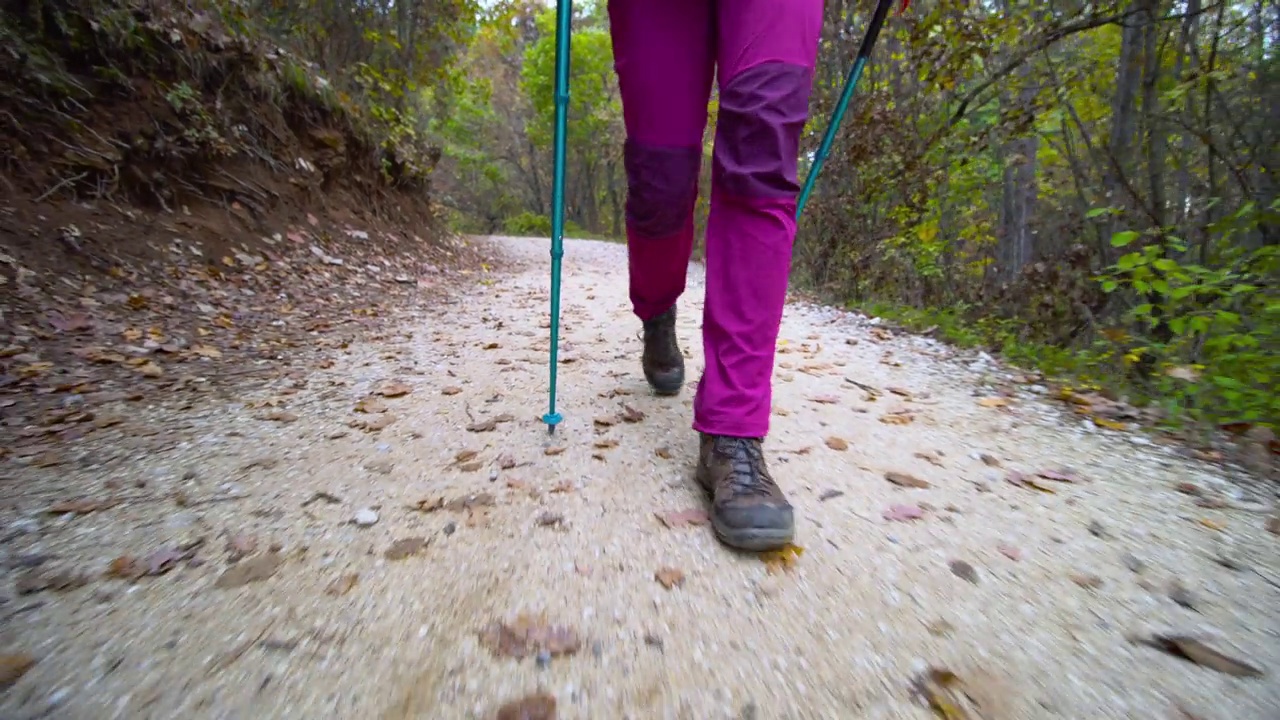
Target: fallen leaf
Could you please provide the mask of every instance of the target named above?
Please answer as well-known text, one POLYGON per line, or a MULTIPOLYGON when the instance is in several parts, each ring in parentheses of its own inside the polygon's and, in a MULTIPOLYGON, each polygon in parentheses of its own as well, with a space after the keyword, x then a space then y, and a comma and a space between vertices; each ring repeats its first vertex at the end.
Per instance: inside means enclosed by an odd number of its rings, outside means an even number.
POLYGON ((944 668, 930 667, 913 681, 913 690, 943 720, 984 720, 989 717, 983 705, 974 694, 956 674, 944 668))
POLYGON ((655 513, 656 517, 668 528, 677 529, 692 526, 702 526, 709 523, 709 516, 705 510, 696 508, 676 511, 667 511, 655 513))
POLYGON ((389 410, 389 406, 376 397, 370 396, 359 400, 353 409, 357 412, 371 414, 385 413, 389 410))
POLYGON ((467 450, 459 451, 454 457, 454 463, 461 463, 470 461, 476 458, 479 453, 477 450, 469 449, 467 450))
POLYGON ((998 544, 996 550, 1009 559, 1015 561, 1021 560, 1022 552, 1017 547, 1006 544, 998 544))
POLYGON ((575 490, 575 486, 572 480, 562 480, 551 488, 550 492, 554 494, 571 493, 575 490))
POLYGON ((228 537, 226 550, 228 554, 228 563, 234 563, 250 555, 256 550, 258 543, 257 538, 251 535, 243 534, 238 534, 228 537))
POLYGON ((497 421, 494 419, 490 419, 485 421, 470 424, 466 427, 466 431, 479 433, 492 431, 496 429, 498 425, 497 421))
POLYGON ((441 389, 441 394, 447 396, 451 396, 459 394, 462 392, 462 388, 457 386, 447 386, 441 389))
POLYGON ((1190 610, 1198 612, 1197 603, 1197 599, 1191 591, 1177 579, 1173 579, 1169 584, 1168 593, 1169 598, 1178 605, 1190 610))
POLYGON ((549 456, 556 456, 561 454, 567 449, 563 446, 555 446, 544 449, 544 455, 549 456))
POLYGON ((496 720, 555 720, 557 707, 555 697, 545 693, 537 693, 504 703, 497 711, 496 720))
POLYGON ((359 577, 358 573, 349 573, 338 577, 329 583, 325 590, 326 594, 332 596, 340 596, 344 595, 354 588, 358 582, 359 577))
POLYGON ((328 504, 339 504, 343 501, 338 497, 330 493, 321 491, 313 493, 309 498, 301 503, 301 507, 306 507, 311 504, 322 501, 328 504))
POLYGON ((564 518, 563 514, 552 511, 543 511, 536 519, 537 526, 548 527, 559 526, 564 522, 564 518))
POLYGON ((598 449, 610 449, 618 447, 619 444, 617 440, 613 439, 601 439, 594 442, 594 447, 598 449))
POLYGON ((664 567, 655 572, 655 579, 662 584, 665 588, 669 590, 677 586, 682 585, 685 579, 685 574, 681 570, 671 567, 664 567))
POLYGON ((1148 639, 1140 639, 1139 642, 1196 664, 1219 672, 1237 677, 1261 677, 1265 675, 1264 671, 1244 661, 1233 658, 1214 649, 1197 639, 1189 636, 1165 635, 1155 635, 1148 639))
POLYGON ((1047 469, 1037 471, 1036 475, 1043 478, 1055 481, 1069 483, 1074 483, 1080 481, 1074 472, 1066 468, 1057 470, 1047 469))
POLYGON ((553 657, 577 652, 581 645, 581 640, 576 631, 569 627, 550 625, 544 618, 522 613, 512 622, 495 622, 479 631, 479 641, 495 655, 520 658, 545 652, 553 657))
POLYGON ((881 423, 893 425, 904 425, 912 423, 915 418, 911 413, 903 412, 896 412, 894 413, 888 413, 880 416, 879 420, 881 423))
POLYGON ((35 665, 38 661, 35 657, 24 653, 8 653, 0 655, 0 690, 5 690, 13 685, 35 665))
POLYGON ((845 440, 835 436, 830 436, 825 441, 825 443, 830 449, 843 452, 849 449, 849 443, 845 440))
POLYGON ((611 427, 617 424, 618 420, 617 416, 601 416, 595 418, 593 421, 594 425, 601 427, 611 427))
POLYGON ((458 469, 463 472, 474 472, 480 470, 483 466, 483 462, 479 461, 474 461, 470 462, 464 463, 458 465, 458 469))
POLYGON ((516 467, 517 463, 513 456, 506 454, 502 454, 495 461, 499 468, 503 470, 508 470, 516 467))
POLYGON ((949 563, 949 568, 954 575, 970 583, 975 584, 979 582, 977 571, 971 564, 963 560, 954 560, 949 563))
POLYGON ((377 392, 384 397, 389 398, 399 398, 412 392, 412 387, 405 383, 398 381, 389 381, 378 388, 377 392))
POLYGON ((943 464, 940 455, 937 451, 920 451, 915 453, 914 452, 914 457, 925 461, 937 467, 943 467, 943 464))
POLYGON ((919 506, 912 505, 893 504, 883 512, 883 518, 889 521, 906 522, 923 518, 925 513, 919 506))
POLYGON ((840 397, 833 395, 819 395, 817 396, 811 396, 805 399, 811 402, 818 404, 838 404, 840 401, 840 397))
POLYGON ((1091 420, 1095 426, 1116 431, 1124 431, 1128 429, 1128 426, 1124 423, 1117 421, 1104 418, 1095 415, 1091 420))
POLYGON ((663 446, 655 449, 655 455, 663 459, 669 460, 673 458, 673 454, 671 450, 667 446, 663 446))
POLYGON ((428 543, 425 537, 412 537, 394 541, 383 554, 385 558, 393 561, 402 560, 415 555, 426 549, 428 543))
POLYGON ((908 398, 912 396, 912 392, 904 388, 893 386, 888 386, 884 389, 893 394, 908 398))
POLYGON ((496 499, 492 494, 485 492, 467 495, 450 501, 443 507, 452 512, 456 512, 481 507, 488 507, 496 505, 496 499))
POLYGON ((285 560, 278 552, 267 552, 240 562, 224 571, 214 583, 214 587, 222 589, 235 588, 266 580, 273 576, 285 560))
POLYGON ((782 571, 789 571, 793 569, 799 558, 804 553, 804 547, 789 543, 781 548, 760 553, 760 558, 766 565, 770 573, 776 573, 782 571))
POLYGON ((1001 464, 997 458, 987 453, 981 453, 979 456, 980 460, 986 465, 992 467, 999 467, 1001 464))
POLYGON ((930 483, 911 474, 897 471, 888 471, 883 474, 886 480, 895 485, 902 487, 923 489, 931 487, 930 483))
POLYGON ((637 423, 643 421, 645 417, 645 414, 639 410, 629 405, 624 403, 622 407, 622 420, 627 423, 637 423))
POLYGON ((990 408, 999 408, 1008 406, 1010 403, 1010 399, 1003 397, 987 397, 979 400, 978 404, 983 407, 990 408))
POLYGON ((277 422, 285 424, 294 422, 298 420, 299 416, 291 412, 280 410, 277 410, 261 415, 260 419, 268 421, 277 422))
POLYGON ((1211 530, 1220 531, 1224 530, 1227 526, 1223 523, 1209 518, 1200 518, 1198 521, 1201 525, 1211 530))
POLYGON ((829 489, 822 492, 818 497, 819 501, 825 502, 826 501, 846 494, 842 491, 834 489, 829 489))
POLYGON ((163 376, 164 372, 162 368, 156 363, 151 361, 147 361, 136 368, 139 373, 147 377, 156 378, 163 376))
POLYGON ((1104 583, 1104 579, 1095 574, 1074 572, 1068 576, 1071 581, 1078 586, 1089 590, 1100 588, 1104 583))
POLYGON ((1004 479, 1011 484, 1019 487, 1032 489, 1051 494, 1055 494, 1054 490, 1046 484, 1040 481, 1036 478, 1015 470, 1009 470, 1004 479))

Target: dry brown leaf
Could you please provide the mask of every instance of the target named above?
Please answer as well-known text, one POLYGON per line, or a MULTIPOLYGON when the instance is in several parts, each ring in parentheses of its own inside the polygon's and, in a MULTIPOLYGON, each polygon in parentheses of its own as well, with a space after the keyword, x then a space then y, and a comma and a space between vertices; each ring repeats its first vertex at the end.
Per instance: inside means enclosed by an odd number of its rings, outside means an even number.
POLYGON ((274 410, 259 417, 263 420, 285 424, 294 422, 298 420, 299 416, 290 412, 282 410, 274 410))
POLYGON ((673 454, 670 448, 665 446, 655 448, 655 455, 663 459, 669 460, 673 458, 673 454))
POLYGON ((285 559, 277 552, 267 552, 240 562, 224 571, 214 583, 215 588, 225 589, 241 587, 253 583, 263 581, 272 577, 283 563, 285 559))
POLYGON ((481 507, 490 507, 496 505, 496 500, 495 496, 487 492, 480 492, 453 499, 444 505, 444 508, 452 512, 459 512, 465 510, 470 510, 481 507))
POLYGON ((338 577, 331 581, 325 590, 326 594, 332 596, 340 596, 344 595, 354 588, 358 582, 359 577, 359 573, 349 573, 338 577))
POLYGON ((462 392, 462 388, 457 386, 447 386, 441 389, 441 394, 448 396, 458 395, 462 392))
POLYGON ((425 537, 412 537, 394 541, 384 553, 384 557, 389 560, 396 561, 405 559, 418 554, 426 549, 428 543, 425 537))
POLYGON ((1055 494, 1054 490, 1046 484, 1038 480, 1037 478, 1015 470, 1011 470, 1006 473, 1005 480, 1010 483, 1018 487, 1036 490, 1050 494, 1055 494))
POLYGON ((496 463, 501 470, 508 470, 516 467, 517 463, 513 456, 509 454, 502 454, 496 459, 496 463))
POLYGON ((935 451, 919 451, 914 453, 914 457, 918 458, 938 467, 944 467, 939 452, 935 451))
POLYGON ((912 423, 915 419, 913 414, 905 412, 898 412, 894 413, 888 413, 879 417, 880 423, 895 425, 904 425, 912 423))
POLYGON ((594 442, 594 447, 598 449, 610 449, 618 447, 619 444, 617 440, 613 439, 601 439, 594 442))
POLYGON ((494 655, 520 658, 545 652, 553 657, 577 652, 581 646, 581 640, 576 631, 569 627, 550 625, 544 618, 522 613, 512 622, 494 622, 479 632, 480 643, 489 649, 494 655))
POLYGON ((490 419, 470 424, 465 429, 470 432, 481 433, 494 431, 498 425, 497 419, 490 419))
POLYGON ((1008 398, 996 396, 997 397, 988 397, 980 399, 978 402, 980 406, 988 408, 1000 408, 1008 406, 1011 402, 1008 398))
POLYGON ((389 406, 377 397, 371 396, 359 400, 353 409, 357 412, 371 414, 385 413, 389 410, 389 406))
POLYGON ((817 396, 811 396, 805 399, 811 402, 818 404, 838 404, 840 401, 840 397, 833 395, 819 395, 817 396))
POLYGON ((624 403, 622 407, 622 420, 627 423, 637 423, 643 421, 645 418, 645 414, 641 411, 629 405, 624 403))
POLYGON ((913 689, 942 720, 985 720, 989 717, 982 704, 975 695, 955 673, 944 668, 930 667, 913 681, 913 689))
POLYGON ((664 567, 655 572, 655 579, 669 590, 677 586, 682 585, 685 579, 685 574, 679 569, 671 567, 664 567))
POLYGON ((1210 647, 1198 639, 1188 636, 1166 635, 1154 635, 1150 638, 1138 639, 1141 643, 1161 650, 1175 656, 1213 670, 1236 677, 1263 677, 1266 673, 1261 669, 1241 660, 1229 656, 1210 647))
POLYGON ((555 446, 544 449, 544 455, 549 456, 556 456, 561 454, 567 449, 563 446, 555 446))
POLYGON ((258 541, 256 537, 248 534, 237 534, 228 537, 226 549, 228 555, 227 559, 229 563, 234 563, 252 554, 257 549, 258 541))
POLYGON ((709 523, 709 516, 705 510, 698 508, 692 508, 684 510, 658 512, 654 514, 667 528, 676 529, 692 526, 701 526, 709 523))
POLYGON ((834 436, 830 436, 825 441, 825 443, 830 449, 843 452, 849 449, 849 443, 844 439, 834 436))
POLYGON ((928 488, 932 485, 926 481, 908 473, 896 471, 888 471, 884 473, 885 479, 896 486, 911 488, 928 488))
POLYGON ((997 458, 987 453, 981 453, 979 457, 984 464, 991 467, 999 467, 1001 464, 997 458))
POLYGON ((977 584, 979 580, 976 569, 969 562, 962 560, 954 560, 949 563, 949 568, 954 575, 964 580, 973 584, 977 584))
POLYGON ((389 398, 397 398, 412 393, 412 387, 405 383, 400 381, 389 381, 378 388, 377 392, 384 397, 389 398))
POLYGON ((496 720, 556 720, 557 707, 555 697, 546 693, 537 693, 504 703, 497 711, 496 720))
POLYGON ((619 420, 618 420, 617 416, 609 415, 611 416, 604 416, 596 417, 593 421, 594 425, 602 427, 611 427, 617 424, 619 420))
POLYGON ((1069 578, 1072 582, 1080 587, 1090 590, 1100 588, 1104 583, 1104 579, 1095 574, 1089 573, 1081 573, 1077 572, 1069 574, 1069 578))
POLYGON ((560 513, 548 510, 539 514, 535 521, 538 526, 545 527, 554 527, 561 526, 564 522, 564 516, 560 513))
POLYGON ((760 559, 766 564, 769 574, 792 570, 797 563, 799 558, 804 553, 804 547, 789 543, 781 548, 760 553, 760 559))
POLYGON ((0 690, 5 690, 13 685, 35 665, 38 661, 35 657, 25 653, 8 653, 0 655, 0 690))
POLYGON ((468 449, 457 452, 454 457, 454 463, 461 463, 473 460, 478 457, 479 452, 476 450, 468 449))

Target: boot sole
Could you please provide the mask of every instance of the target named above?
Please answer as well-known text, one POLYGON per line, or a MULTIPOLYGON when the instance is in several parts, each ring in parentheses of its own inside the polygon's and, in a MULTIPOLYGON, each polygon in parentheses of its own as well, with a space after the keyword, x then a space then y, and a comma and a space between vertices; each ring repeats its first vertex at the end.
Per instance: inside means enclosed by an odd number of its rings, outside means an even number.
MULTIPOLYGON (((794 524, 788 528, 743 528, 726 526, 712 511, 711 516, 711 524, 718 539, 727 546, 741 550, 753 552, 762 552, 779 549, 791 543, 794 538, 794 524)), ((713 492, 700 465, 695 474, 697 483, 708 493, 713 492)))
POLYGON ((656 380, 652 378, 646 377, 647 382, 656 395, 663 396, 673 396, 679 394, 683 387, 684 383, 683 376, 674 381, 666 381, 656 380))

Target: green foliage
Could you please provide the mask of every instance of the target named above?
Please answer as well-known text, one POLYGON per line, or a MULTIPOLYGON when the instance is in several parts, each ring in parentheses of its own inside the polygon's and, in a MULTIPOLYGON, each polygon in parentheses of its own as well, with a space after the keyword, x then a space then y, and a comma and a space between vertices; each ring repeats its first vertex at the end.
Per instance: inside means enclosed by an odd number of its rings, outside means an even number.
MULTIPOLYGON (((1264 212, 1249 204, 1217 224, 1223 255, 1210 267, 1189 258, 1186 243, 1173 237, 1148 244, 1121 256, 1099 278, 1105 291, 1129 300, 1127 316, 1140 337, 1128 347, 1124 357, 1128 364, 1144 362, 1162 371, 1148 380, 1150 395, 1159 398, 1171 410, 1181 410, 1201 419, 1280 423, 1280 321, 1280 246, 1268 245, 1251 249, 1230 243, 1231 235, 1249 232, 1262 222, 1274 222, 1280 203, 1275 203, 1264 212)), ((1130 249, 1141 237, 1137 232, 1125 231, 1114 234, 1111 245, 1130 249)))
MULTIPOLYGON (((544 214, 540 214, 524 211, 505 220, 503 231, 509 235, 523 237, 545 237, 549 239, 552 231, 550 217, 544 214)), ((566 221, 564 231, 566 237, 589 237, 588 233, 571 221, 566 221)))

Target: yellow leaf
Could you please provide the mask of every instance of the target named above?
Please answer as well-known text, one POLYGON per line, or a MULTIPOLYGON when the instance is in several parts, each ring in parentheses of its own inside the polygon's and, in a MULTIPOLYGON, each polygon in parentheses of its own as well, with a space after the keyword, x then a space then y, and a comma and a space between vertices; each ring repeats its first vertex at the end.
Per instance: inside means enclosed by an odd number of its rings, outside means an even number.
POLYGON ((234 325, 231 319, 227 315, 222 315, 214 319, 213 324, 228 329, 232 328, 234 325))
POLYGON ((148 303, 146 298, 136 293, 129 295, 127 302, 128 307, 135 310, 140 310, 146 307, 148 303))
POLYGON ((1093 423, 1097 426, 1112 430, 1123 431, 1129 428, 1123 423, 1095 416, 1091 418, 1093 423))
POLYGON ((233 257, 228 256, 224 256, 221 260, 224 265, 228 267, 236 267, 236 262, 233 257))
POLYGON ((205 345, 197 345, 192 350, 197 356, 213 359, 217 359, 222 357, 221 351, 211 346, 205 345))
POLYGON ((983 407, 992 408, 1006 407, 1010 404, 1010 400, 1008 398, 1000 397, 987 397, 979 400, 978 404, 983 407))
POLYGON ((1200 518, 1198 521, 1201 525, 1212 530, 1220 531, 1226 528, 1225 524, 1208 518, 1200 518))
POLYGON ((122 334, 124 339, 131 342, 139 340, 142 336, 142 332, 133 328, 128 328, 122 334))
POLYGON ((197 327, 197 334, 203 337, 212 334, 212 331, 202 327, 197 327))
POLYGON ((760 553, 760 558, 766 565, 770 573, 774 573, 784 570, 789 570, 794 567, 798 559, 804 553, 804 547, 789 543, 781 548, 760 553))

